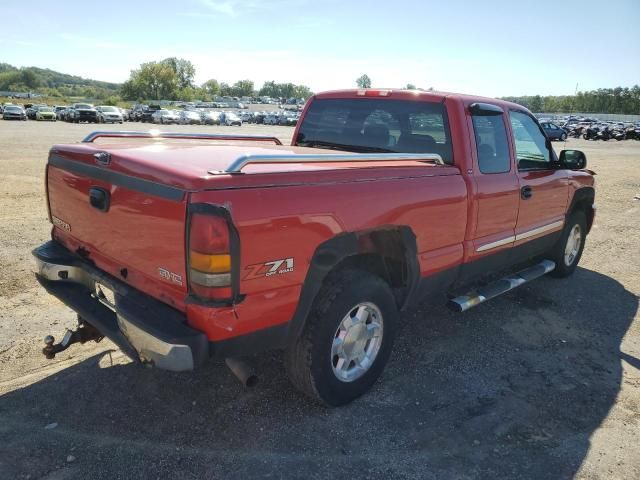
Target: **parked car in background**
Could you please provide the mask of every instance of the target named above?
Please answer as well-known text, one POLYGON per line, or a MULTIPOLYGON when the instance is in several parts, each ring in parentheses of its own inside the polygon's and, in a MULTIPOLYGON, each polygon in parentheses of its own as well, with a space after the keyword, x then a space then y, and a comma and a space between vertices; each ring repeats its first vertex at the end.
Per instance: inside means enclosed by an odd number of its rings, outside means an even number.
POLYGON ((129 109, 122 108, 118 108, 123 118, 123 121, 131 121, 131 110, 129 109))
POLYGON ((118 108, 113 106, 96 106, 98 122, 101 123, 118 123, 122 124, 124 120, 123 119, 122 114, 118 108))
POLYGON ((67 106, 55 106, 54 109, 56 116, 57 119, 60 120, 64 120, 64 118, 62 116, 62 112, 64 112, 67 108, 67 106))
POLYGON ((51 107, 45 106, 47 107, 38 107, 36 111, 35 119, 39 121, 45 120, 52 121, 56 121, 57 118, 54 109, 51 107))
POLYGON ((42 104, 34 104, 27 107, 26 112, 28 118, 32 120, 36 120, 36 115, 38 108, 42 107, 46 107, 48 105, 42 104))
POLYGON ((98 123, 98 113, 94 106, 90 104, 84 103, 74 103, 73 108, 68 117, 68 121, 75 123, 87 122, 88 123, 98 123))
POLYGON ((202 124, 211 125, 220 125, 220 119, 221 113, 216 111, 202 111, 200 114, 202 124))
POLYGON ((265 115, 262 123, 266 125, 277 125, 279 120, 279 116, 277 114, 273 113, 269 113, 265 115))
POLYGON ((178 113, 178 119, 177 123, 185 125, 189 125, 194 124, 198 125, 202 124, 202 120, 200 115, 194 111, 184 110, 178 113))
POLYGON ((27 121, 27 116, 25 110, 21 107, 13 105, 8 105, 3 107, 3 120, 20 120, 27 121))
POLYGON ((232 126, 237 125, 235 126, 240 126, 242 125, 242 121, 235 113, 231 112, 224 112, 221 114, 220 121, 220 125, 232 126))
POLYGON ((551 122, 541 122, 541 126, 542 126, 547 136, 550 140, 558 140, 562 141, 566 140, 567 136, 567 131, 564 129, 551 122))
POLYGON ((154 112, 151 116, 152 123, 165 124, 177 124, 179 119, 177 115, 171 110, 159 109, 154 112))
POLYGON ((153 117, 154 113, 162 109, 161 105, 149 105, 141 110, 139 114, 138 120, 144 123, 148 122, 153 123, 153 117))
POLYGON ((71 114, 72 116, 73 107, 69 106, 63 110, 59 113, 58 118, 67 122, 71 121, 70 120, 71 114))
POLYGON ((253 123, 253 113, 248 111, 242 111, 244 112, 239 112, 238 115, 244 124, 245 123, 253 123))

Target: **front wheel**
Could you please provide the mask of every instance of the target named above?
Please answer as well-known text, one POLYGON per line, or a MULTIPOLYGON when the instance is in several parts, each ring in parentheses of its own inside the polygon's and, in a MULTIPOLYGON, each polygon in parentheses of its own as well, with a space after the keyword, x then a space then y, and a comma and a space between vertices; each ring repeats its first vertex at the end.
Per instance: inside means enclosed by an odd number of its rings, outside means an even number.
POLYGON ((398 312, 393 295, 387 283, 379 277, 360 270, 347 269, 329 274, 315 300, 302 333, 289 347, 285 355, 285 364, 290 379, 294 386, 313 399, 330 406, 338 406, 348 403, 368 391, 382 373, 392 349, 398 312))
POLYGON ((573 273, 577 267, 582 255, 585 243, 587 231, 586 216, 583 211, 575 211, 570 216, 565 225, 560 239, 551 252, 550 259, 556 263, 556 268, 549 275, 559 278, 567 277, 573 273))
POLYGON ((567 137, 567 134, 566 133, 562 133, 560 137, 560 141, 566 141, 567 137))

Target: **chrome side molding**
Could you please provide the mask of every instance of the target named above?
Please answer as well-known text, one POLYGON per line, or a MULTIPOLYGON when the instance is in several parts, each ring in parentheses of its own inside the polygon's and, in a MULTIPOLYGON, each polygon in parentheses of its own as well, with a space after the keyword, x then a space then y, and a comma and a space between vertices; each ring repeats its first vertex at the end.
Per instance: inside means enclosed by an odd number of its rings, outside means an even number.
POLYGON ((563 219, 555 222, 523 232, 514 236, 506 237, 502 239, 481 245, 476 248, 476 252, 481 252, 496 248, 517 241, 526 239, 543 233, 548 232, 562 228, 564 224, 563 219))

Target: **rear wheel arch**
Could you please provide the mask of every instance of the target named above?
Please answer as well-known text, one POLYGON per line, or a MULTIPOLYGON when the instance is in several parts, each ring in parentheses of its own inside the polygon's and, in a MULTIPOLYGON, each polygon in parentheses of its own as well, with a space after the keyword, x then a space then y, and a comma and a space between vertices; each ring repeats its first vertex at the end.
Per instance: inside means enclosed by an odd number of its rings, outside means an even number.
POLYGON ((296 310, 289 327, 289 339, 295 339, 301 334, 314 301, 321 289, 325 280, 330 273, 343 269, 359 269, 373 274, 385 280, 393 290, 398 309, 404 308, 418 287, 420 272, 417 254, 416 236, 410 227, 393 225, 364 231, 342 233, 324 242, 316 248, 306 275, 296 310))

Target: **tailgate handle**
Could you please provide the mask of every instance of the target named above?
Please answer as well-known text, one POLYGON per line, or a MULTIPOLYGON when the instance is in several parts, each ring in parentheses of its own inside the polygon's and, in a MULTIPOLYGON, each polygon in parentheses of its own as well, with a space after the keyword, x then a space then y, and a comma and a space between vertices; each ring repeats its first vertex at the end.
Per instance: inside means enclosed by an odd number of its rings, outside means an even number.
POLYGON ((110 193, 105 189, 98 187, 91 187, 89 191, 89 199, 91 206, 103 212, 107 212, 109 208, 110 200, 110 193))

